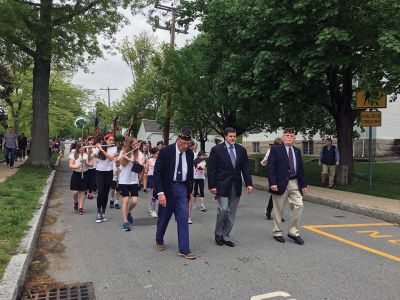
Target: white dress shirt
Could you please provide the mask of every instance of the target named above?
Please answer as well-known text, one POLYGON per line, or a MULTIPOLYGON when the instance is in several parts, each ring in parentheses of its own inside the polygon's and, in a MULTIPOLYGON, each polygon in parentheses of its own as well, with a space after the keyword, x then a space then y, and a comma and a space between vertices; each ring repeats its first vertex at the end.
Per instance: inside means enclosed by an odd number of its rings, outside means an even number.
MULTIPOLYGON (((182 155, 182 181, 186 181, 187 177, 187 172, 188 168, 187 167, 186 152, 183 152, 182 155)), ((177 144, 175 144, 176 146, 176 156, 174 174, 173 181, 176 181, 177 170, 179 162, 179 154, 181 153, 179 149, 178 148, 177 144)))

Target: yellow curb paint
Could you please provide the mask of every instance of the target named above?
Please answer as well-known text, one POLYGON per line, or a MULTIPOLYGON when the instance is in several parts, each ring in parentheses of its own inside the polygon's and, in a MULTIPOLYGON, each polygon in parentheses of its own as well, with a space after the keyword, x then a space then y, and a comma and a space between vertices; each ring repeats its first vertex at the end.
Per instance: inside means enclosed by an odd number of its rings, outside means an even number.
POLYGON ((394 224, 382 223, 377 224, 351 224, 329 225, 323 225, 307 226, 303 226, 303 228, 313 231, 317 233, 325 236, 339 241, 352 246, 381 256, 400 263, 400 257, 395 256, 363 245, 337 236, 323 231, 316 228, 335 228, 352 227, 356 227, 379 226, 395 226, 394 224))

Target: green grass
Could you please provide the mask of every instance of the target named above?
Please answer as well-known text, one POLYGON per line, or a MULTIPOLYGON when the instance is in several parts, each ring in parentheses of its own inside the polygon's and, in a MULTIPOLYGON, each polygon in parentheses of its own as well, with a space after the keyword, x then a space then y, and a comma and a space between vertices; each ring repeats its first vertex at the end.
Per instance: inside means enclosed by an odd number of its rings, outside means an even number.
MULTIPOLYGON (((398 182, 398 177, 400 173, 400 163, 372 163, 372 189, 369 191, 369 182, 368 163, 362 162, 355 162, 354 166, 355 170, 355 176, 350 184, 345 186, 336 185, 334 188, 340 190, 364 194, 393 199, 400 199, 400 185, 398 182)), ((321 167, 318 165, 317 156, 303 156, 304 165, 306 180, 309 185, 320 185, 321 175, 321 167)), ((254 175, 266 177, 266 168, 264 167, 255 168, 255 165, 263 158, 258 154, 250 155, 250 165, 252 174, 254 175)))
POLYGON ((0 183, 0 278, 2 278, 5 269, 11 257, 15 252, 18 245, 25 232, 28 228, 28 222, 31 220, 33 213, 37 208, 38 201, 42 194, 42 190, 47 180, 51 170, 49 168, 45 168, 23 165, 18 170, 15 174, 7 178, 4 182, 0 183))

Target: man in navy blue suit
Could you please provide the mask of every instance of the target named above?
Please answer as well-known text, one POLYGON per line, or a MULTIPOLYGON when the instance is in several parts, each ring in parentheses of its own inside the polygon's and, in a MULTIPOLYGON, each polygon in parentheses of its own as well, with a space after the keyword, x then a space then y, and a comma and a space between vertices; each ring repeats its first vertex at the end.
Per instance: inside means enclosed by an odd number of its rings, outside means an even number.
POLYGON ((194 153, 188 148, 191 141, 191 131, 184 127, 180 132, 178 137, 175 143, 161 149, 154 168, 154 179, 155 189, 158 196, 159 204, 156 237, 156 248, 159 252, 165 250, 164 237, 167 227, 173 213, 177 222, 179 251, 177 255, 190 259, 195 259, 196 255, 191 252, 189 245, 188 204, 188 198, 190 194, 193 180, 193 167, 194 153))
POLYGON ((275 240, 284 244, 285 240, 282 235, 282 224, 281 224, 283 209, 287 199, 291 210, 291 218, 288 237, 301 246, 304 242, 299 233, 299 222, 302 214, 303 204, 302 195, 307 192, 307 185, 304 179, 304 170, 300 150, 293 146, 296 134, 295 129, 284 129, 283 140, 283 144, 272 147, 270 153, 267 164, 268 174, 268 179, 270 188, 269 190, 272 194, 274 218, 274 224, 273 235, 275 240))
POLYGON ((241 194, 242 188, 242 175, 248 193, 253 192, 252 179, 250 173, 248 156, 245 148, 235 143, 236 139, 236 130, 231 127, 227 127, 224 133, 225 137, 225 141, 215 146, 211 149, 210 156, 208 162, 208 185, 211 192, 217 196, 218 205, 217 218, 215 230, 215 241, 219 246, 226 245, 233 248, 235 245, 230 238, 230 233, 233 227, 237 209, 241 194))

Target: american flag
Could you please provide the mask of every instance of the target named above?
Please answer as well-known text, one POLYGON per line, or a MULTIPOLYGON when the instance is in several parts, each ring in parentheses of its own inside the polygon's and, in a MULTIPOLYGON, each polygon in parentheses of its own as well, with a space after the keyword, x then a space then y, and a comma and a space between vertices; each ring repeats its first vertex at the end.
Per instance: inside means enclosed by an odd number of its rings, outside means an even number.
POLYGON ((99 120, 97 114, 96 112, 96 114, 94 126, 94 132, 93 130, 94 134, 93 132, 95 142, 97 142, 97 140, 99 133, 99 120))

